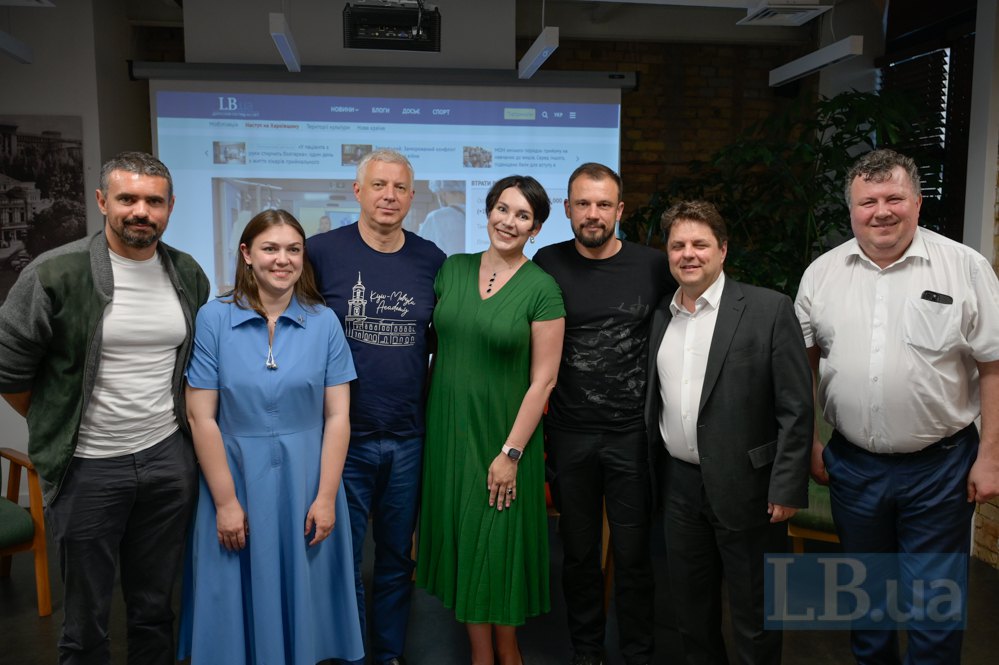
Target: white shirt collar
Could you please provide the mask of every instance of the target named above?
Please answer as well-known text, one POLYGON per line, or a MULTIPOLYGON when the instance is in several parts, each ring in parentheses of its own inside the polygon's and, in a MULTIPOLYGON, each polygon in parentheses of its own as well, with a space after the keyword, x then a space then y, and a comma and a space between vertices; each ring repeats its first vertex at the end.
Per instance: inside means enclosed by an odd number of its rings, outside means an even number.
MULTIPOLYGON (((901 257, 884 269, 886 269, 906 261, 911 258, 919 258, 928 261, 930 260, 923 237, 918 226, 912 240, 901 257)), ((848 250, 846 254, 847 260, 861 260, 867 262, 880 271, 881 269, 877 264, 864 253, 855 237, 849 241, 848 250)))
MULTIPOLYGON (((698 298, 695 304, 695 313, 705 307, 718 308, 724 287, 725 279, 725 274, 723 270, 717 278, 698 298)), ((676 316, 681 311, 691 314, 681 304, 682 291, 679 287, 669 305, 672 316, 676 316)))

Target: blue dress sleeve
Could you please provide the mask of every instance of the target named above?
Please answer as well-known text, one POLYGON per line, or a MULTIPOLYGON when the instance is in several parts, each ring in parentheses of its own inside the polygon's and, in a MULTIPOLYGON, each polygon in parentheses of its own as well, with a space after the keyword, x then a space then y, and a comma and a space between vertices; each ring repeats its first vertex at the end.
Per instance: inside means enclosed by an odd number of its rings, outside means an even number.
POLYGON ((328 341, 327 364, 325 374, 325 387, 347 383, 356 378, 356 374, 350 350, 339 322, 332 310, 324 307, 323 318, 329 329, 328 341))
POLYGON ((222 307, 214 301, 199 309, 196 320, 194 345, 186 374, 189 385, 195 388, 215 390, 219 390, 219 384, 218 351, 220 347, 220 335, 221 327, 220 323, 222 307))

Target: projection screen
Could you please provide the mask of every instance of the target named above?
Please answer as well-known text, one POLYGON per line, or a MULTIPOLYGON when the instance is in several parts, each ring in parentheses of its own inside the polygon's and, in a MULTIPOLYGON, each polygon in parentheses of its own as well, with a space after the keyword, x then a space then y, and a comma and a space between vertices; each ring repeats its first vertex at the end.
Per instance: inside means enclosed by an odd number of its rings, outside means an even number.
POLYGON ((164 240, 193 255, 205 269, 217 294, 231 287, 239 236, 251 216, 266 208, 284 208, 296 216, 310 235, 357 221, 359 209, 352 190, 358 159, 373 149, 392 148, 406 155, 415 168, 415 199, 403 227, 433 240, 448 253, 483 251, 488 245, 484 197, 494 180, 513 174, 531 175, 542 182, 553 202, 553 213, 527 254, 542 246, 573 237, 562 207, 568 175, 582 162, 597 161, 619 169, 620 89, 543 88, 190 82, 153 80, 150 87, 154 149, 173 174, 176 203, 164 240))

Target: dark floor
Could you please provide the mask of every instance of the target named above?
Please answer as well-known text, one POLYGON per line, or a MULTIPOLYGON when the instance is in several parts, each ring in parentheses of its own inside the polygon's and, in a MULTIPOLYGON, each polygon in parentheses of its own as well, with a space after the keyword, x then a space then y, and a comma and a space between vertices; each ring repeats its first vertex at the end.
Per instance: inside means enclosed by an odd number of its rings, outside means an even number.
MULTIPOLYGON (((50 618, 37 618, 31 555, 26 553, 14 556, 11 579, 0 579, 0 665, 51 665, 56 663, 56 642, 62 617, 61 589, 54 549, 50 547, 54 613, 50 618)), ((447 665, 468 663, 468 649, 464 629, 436 599, 418 590, 415 595, 406 653, 409 665, 447 665)), ((976 560, 972 562, 970 579, 969 620, 964 649, 964 665, 983 665, 996 663, 999 652, 999 572, 976 560)), ((518 632, 526 665, 566 665, 570 654, 564 607, 561 598, 559 540, 552 530, 552 610, 549 614, 532 619, 518 632)), ((790 631, 785 633, 783 662, 787 665, 831 665, 851 662, 846 633, 822 631, 790 631)), ((669 629, 667 617, 658 616, 656 631, 658 664, 676 663, 676 634, 669 629)), ((124 663, 124 607, 117 596, 112 611, 112 651, 114 664, 124 663)), ((657 607, 665 607, 666 593, 661 580, 666 566, 661 545, 654 553, 657 607)), ((608 628, 608 665, 620 665, 622 661, 616 649, 616 625, 612 616, 608 628)))

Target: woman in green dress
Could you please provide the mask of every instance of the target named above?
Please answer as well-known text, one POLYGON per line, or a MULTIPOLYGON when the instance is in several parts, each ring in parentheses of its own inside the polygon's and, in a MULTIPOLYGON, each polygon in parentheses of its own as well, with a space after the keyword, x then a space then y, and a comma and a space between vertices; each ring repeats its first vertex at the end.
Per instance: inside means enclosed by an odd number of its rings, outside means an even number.
POLYGON ((547 512, 545 506, 543 446, 540 419, 547 399, 555 384, 561 354, 565 312, 559 288, 553 279, 524 256, 523 247, 537 235, 551 208, 544 188, 531 177, 511 176, 498 181, 487 194, 489 248, 480 254, 451 256, 436 277, 434 324, 438 338, 428 405, 416 584, 438 597, 468 629, 473 665, 492 665, 496 652, 502 665, 521 665, 515 629, 528 618, 550 610, 547 512))

